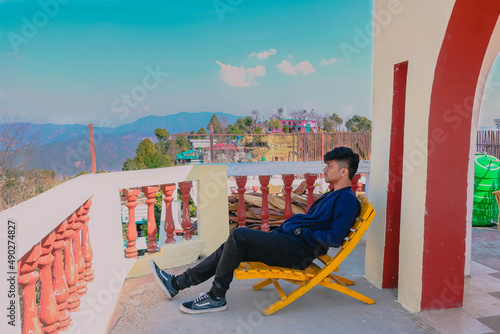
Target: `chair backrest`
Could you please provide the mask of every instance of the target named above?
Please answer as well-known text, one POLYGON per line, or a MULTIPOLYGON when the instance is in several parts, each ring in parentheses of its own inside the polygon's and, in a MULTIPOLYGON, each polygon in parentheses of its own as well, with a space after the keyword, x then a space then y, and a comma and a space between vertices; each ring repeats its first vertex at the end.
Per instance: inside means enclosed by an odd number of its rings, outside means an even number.
POLYGON ((360 202, 361 206, 361 211, 359 215, 351 228, 351 232, 349 234, 345 239, 341 246, 341 250, 333 257, 333 261, 337 263, 341 263, 350 253, 361 239, 371 223, 375 215, 375 211, 372 205, 365 196, 359 195, 358 198, 360 202))

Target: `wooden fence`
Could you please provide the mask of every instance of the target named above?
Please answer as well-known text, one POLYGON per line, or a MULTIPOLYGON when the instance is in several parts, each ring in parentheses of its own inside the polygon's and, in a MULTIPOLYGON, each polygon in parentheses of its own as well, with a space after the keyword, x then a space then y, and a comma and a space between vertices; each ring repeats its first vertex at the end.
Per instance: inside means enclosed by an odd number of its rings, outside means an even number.
POLYGON ((484 152, 488 154, 496 157, 500 159, 500 131, 495 131, 486 130, 482 131, 477 131, 477 139, 476 150, 480 152, 484 152))
POLYGON ((338 146, 346 146, 352 148, 354 152, 359 154, 361 160, 371 160, 371 133, 363 132, 335 132, 333 133, 300 133, 296 134, 296 149, 298 161, 322 161, 325 153, 338 146))

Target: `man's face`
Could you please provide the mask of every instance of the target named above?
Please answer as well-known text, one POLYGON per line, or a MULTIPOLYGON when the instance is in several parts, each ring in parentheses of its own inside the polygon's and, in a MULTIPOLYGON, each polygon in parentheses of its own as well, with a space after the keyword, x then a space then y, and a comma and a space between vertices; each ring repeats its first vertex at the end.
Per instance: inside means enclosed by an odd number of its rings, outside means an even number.
POLYGON ((330 183, 334 183, 339 180, 347 174, 348 174, 348 169, 344 167, 343 169, 335 160, 331 160, 326 163, 326 165, 324 169, 323 169, 325 180, 325 182, 330 183))

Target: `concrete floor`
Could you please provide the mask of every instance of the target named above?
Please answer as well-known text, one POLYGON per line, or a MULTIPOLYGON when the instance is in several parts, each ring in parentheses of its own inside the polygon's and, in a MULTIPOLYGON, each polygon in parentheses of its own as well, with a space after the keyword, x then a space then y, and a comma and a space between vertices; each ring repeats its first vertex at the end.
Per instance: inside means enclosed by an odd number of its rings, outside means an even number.
MULTIPOLYGON (((252 280, 234 281, 228 294, 228 310, 214 314, 187 315, 179 312, 180 303, 196 298, 198 294, 209 289, 211 281, 183 291, 170 302, 154 280, 152 274, 126 280, 121 290, 113 316, 109 324, 107 334, 134 333, 163 333, 167 331, 182 333, 214 332, 221 333, 303 333, 309 331, 316 333, 445 333, 500 333, 500 232, 490 228, 473 228, 472 260, 472 276, 466 279, 464 307, 458 309, 431 311, 412 314, 403 309, 397 301, 397 290, 381 290, 374 287, 363 277, 365 246, 361 242, 340 268, 339 274, 357 282, 353 289, 376 300, 376 304, 368 305, 343 294, 319 286, 314 288, 299 299, 271 316, 263 316, 261 312, 263 308, 279 298, 272 287, 267 287, 259 291, 252 291, 252 280)), ((283 283, 285 293, 296 286, 292 284, 283 283)), ((172 269, 173 274, 181 273, 186 267, 172 269)))

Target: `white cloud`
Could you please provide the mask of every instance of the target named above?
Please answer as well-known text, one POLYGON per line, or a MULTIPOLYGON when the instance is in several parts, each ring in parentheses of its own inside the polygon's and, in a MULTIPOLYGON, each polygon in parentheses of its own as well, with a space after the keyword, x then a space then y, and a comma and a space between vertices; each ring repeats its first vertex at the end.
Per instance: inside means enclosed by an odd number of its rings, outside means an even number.
POLYGON ((291 62, 287 60, 284 60, 279 64, 275 66, 280 69, 283 73, 294 75, 300 74, 305 75, 307 75, 315 71, 314 67, 307 61, 303 61, 294 66, 293 66, 291 62))
POLYGON ((221 66, 219 73, 220 78, 227 84, 231 86, 242 87, 256 86, 257 84, 255 78, 257 76, 261 77, 265 76, 266 71, 263 65, 257 65, 256 67, 245 69, 244 66, 239 67, 226 64, 216 61, 217 64, 221 66))
POLYGON ((332 58, 329 60, 322 59, 320 63, 320 66, 324 66, 335 63, 339 62, 343 60, 342 58, 332 58))
POLYGON ((253 52, 247 56, 250 57, 257 56, 257 58, 262 59, 267 59, 269 56, 274 55, 277 53, 276 49, 272 49, 271 47, 271 49, 256 53, 257 52, 253 52))

